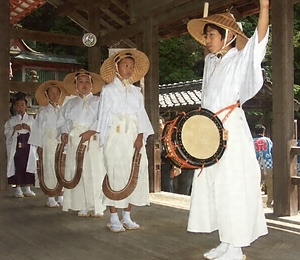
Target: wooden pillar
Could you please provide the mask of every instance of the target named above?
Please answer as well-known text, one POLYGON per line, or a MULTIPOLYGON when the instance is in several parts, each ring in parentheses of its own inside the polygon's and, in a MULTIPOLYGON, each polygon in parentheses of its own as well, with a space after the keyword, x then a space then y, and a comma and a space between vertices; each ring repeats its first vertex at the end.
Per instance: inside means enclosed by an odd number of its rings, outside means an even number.
POLYGON ((272 0, 272 17, 277 19, 272 19, 272 30, 273 34, 272 53, 273 101, 274 123, 273 127, 274 159, 274 213, 278 216, 288 216, 298 214, 297 191, 296 186, 291 184, 291 165, 296 158, 291 156, 291 146, 296 144, 296 140, 293 139, 294 119, 294 104, 293 100, 294 96, 293 89, 294 80, 293 53, 293 24, 294 20, 293 5, 294 0, 289 0, 285 1, 279 0, 272 0))
POLYGON ((9 38, 10 32, 9 20, 10 16, 9 1, 4 1, 1 5, 0 12, 0 31, 3 32, 0 38, 0 80, 1 84, 0 89, 0 135, 0 163, 1 167, 0 176, 0 189, 3 190, 7 189, 7 178, 6 167, 7 163, 6 148, 6 139, 4 133, 4 126, 9 117, 9 88, 10 84, 9 75, 9 48, 10 40, 9 38))
POLYGON ((154 129, 155 134, 148 138, 147 147, 147 151, 149 163, 149 170, 150 192, 157 192, 161 190, 161 174, 160 169, 161 165, 160 156, 160 142, 158 134, 159 124, 159 51, 158 30, 158 26, 153 26, 153 20, 154 19, 150 18, 146 21, 143 36, 143 47, 142 51, 144 51, 148 57, 150 61, 150 69, 148 73, 145 78, 145 106, 151 122, 154 129))
POLYGON ((99 37, 100 37, 100 24, 98 16, 97 17, 98 13, 96 6, 92 3, 90 3, 89 8, 89 17, 88 15, 89 21, 88 19, 89 27, 89 32, 94 34, 97 38, 97 42, 95 46, 91 47, 88 47, 88 70, 95 73, 100 73, 101 55, 101 49, 99 37))

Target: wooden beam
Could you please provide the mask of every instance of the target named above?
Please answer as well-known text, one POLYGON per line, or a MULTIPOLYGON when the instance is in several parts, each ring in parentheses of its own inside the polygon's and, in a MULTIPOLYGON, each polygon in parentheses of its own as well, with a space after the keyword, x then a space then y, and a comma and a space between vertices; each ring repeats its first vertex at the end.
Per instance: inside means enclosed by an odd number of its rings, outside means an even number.
MULTIPOLYGON (((97 42, 95 46, 88 48, 88 57, 89 71, 96 73, 99 73, 99 69, 101 64, 101 47, 98 42, 97 42)), ((100 28, 100 24, 98 20, 98 11, 91 3, 89 6, 89 32, 91 32, 95 34, 98 40, 99 36, 100 28)))
POLYGON ((145 96, 145 107, 148 114, 150 120, 154 129, 154 135, 149 136, 147 143, 147 150, 149 165, 149 176, 150 192, 157 192, 161 190, 161 173, 160 146, 160 142, 158 134, 159 126, 159 51, 158 30, 158 26, 154 26, 152 18, 150 18, 146 21, 144 29, 142 45, 142 49, 148 57, 151 65, 148 73, 145 78, 145 86, 144 90, 145 96))
MULTIPOLYGON (((77 13, 72 13, 74 14, 70 14, 68 17, 82 28, 87 31, 88 31, 88 20, 84 18, 84 17, 77 13)), ((57 8, 65 3, 61 0, 48 0, 46 1, 52 5, 57 8)))
POLYGON ((273 39, 277 40, 272 42, 272 50, 273 88, 272 92, 273 96, 273 116, 274 120, 273 129, 273 138, 274 148, 273 152, 274 158, 273 178, 274 188, 274 213, 278 216, 286 216, 298 214, 298 195, 297 191, 290 181, 291 175, 295 164, 296 157, 291 155, 291 148, 296 145, 296 139, 293 139, 294 119, 294 104, 293 100, 294 96, 293 88, 294 84, 294 69, 293 62, 294 58, 293 47, 293 26, 288 26, 293 24, 294 20, 293 0, 281 1, 283 0, 272 0, 272 27, 273 39))
POLYGON ((57 7, 57 15, 62 16, 66 16, 70 15, 74 12, 75 12, 78 7, 77 6, 74 2, 66 2, 61 5, 57 7))
MULTIPOLYGON (((172 8, 170 4, 163 7, 166 8, 159 11, 161 12, 153 19, 153 25, 156 26, 165 25, 175 20, 186 19, 202 10, 204 5, 204 1, 194 0, 180 0, 176 1, 177 6, 172 8), (171 7, 172 11, 173 12, 169 12, 171 7), (162 13, 162 10, 167 11, 162 13), (181 3, 181 5, 178 4, 181 3)), ((109 32, 101 35, 101 45, 107 45, 107 43, 116 42, 122 39, 127 39, 125 38, 131 37, 142 32, 143 30, 144 17, 136 17, 135 9, 133 13, 135 18, 138 18, 135 24, 126 26, 121 29, 119 29, 117 34, 114 32, 109 32)), ((211 10, 218 9, 226 4, 230 5, 237 1, 230 0, 226 1, 216 0, 211 0, 210 2, 211 10)), ((158 9, 154 9, 154 11, 147 13, 147 17, 158 13, 158 9)))
POLYGON ((11 81, 10 84, 9 90, 19 92, 19 91, 27 93, 32 93, 36 92, 36 91, 38 87, 41 83, 29 82, 23 82, 11 81))
MULTIPOLYGON (((0 190, 4 190, 8 188, 7 181, 7 173, 6 169, 7 163, 6 142, 6 138, 4 134, 4 126, 6 122, 9 118, 9 81, 9 43, 10 45, 9 33, 3 33, 0 39, 0 80, 1 84, 0 91, 0 144, 0 163, 1 167, 0 176, 0 190)), ((9 1, 4 1, 1 3, 0 14, 0 32, 9 32, 10 28, 9 23, 10 18, 10 14, 9 1)))
POLYGON ((113 43, 115 43, 123 39, 123 40, 136 35, 137 34, 142 32, 144 27, 144 22, 142 21, 140 22, 129 26, 123 27, 123 28, 116 31, 110 32, 104 35, 101 34, 101 40, 100 38, 101 44, 102 45, 109 45, 113 43))
POLYGON ((63 34, 52 33, 37 31, 22 29, 18 28, 11 28, 10 33, 10 38, 13 39, 34 40, 42 42, 54 43, 59 44, 77 46, 83 46, 82 40, 82 36, 69 35, 63 34))
POLYGON ((125 25, 126 27, 126 23, 116 15, 109 10, 110 9, 105 8, 101 8, 102 11, 106 14, 112 19, 119 24, 124 27, 125 25))
POLYGON ((121 10, 130 17, 130 14, 126 7, 119 1, 117 0, 111 0, 112 4, 113 3, 121 10))

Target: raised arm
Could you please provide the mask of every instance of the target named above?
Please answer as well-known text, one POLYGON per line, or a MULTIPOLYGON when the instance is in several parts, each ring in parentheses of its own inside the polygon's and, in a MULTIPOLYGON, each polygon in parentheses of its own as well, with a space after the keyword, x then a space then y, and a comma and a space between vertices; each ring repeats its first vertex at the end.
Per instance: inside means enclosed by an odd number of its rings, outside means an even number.
POLYGON ((269 0, 260 0, 260 10, 258 22, 257 26, 258 34, 258 42, 261 42, 265 36, 267 32, 269 24, 269 0))

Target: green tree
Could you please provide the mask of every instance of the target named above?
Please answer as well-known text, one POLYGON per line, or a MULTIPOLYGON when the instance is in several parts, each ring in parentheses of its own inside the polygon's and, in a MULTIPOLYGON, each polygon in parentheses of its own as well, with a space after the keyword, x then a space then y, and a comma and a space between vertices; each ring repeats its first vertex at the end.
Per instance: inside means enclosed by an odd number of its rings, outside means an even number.
POLYGON ((198 79, 202 76, 203 60, 203 47, 197 42, 188 34, 164 40, 160 43, 159 50, 159 80, 160 84, 165 84, 196 79, 198 79))

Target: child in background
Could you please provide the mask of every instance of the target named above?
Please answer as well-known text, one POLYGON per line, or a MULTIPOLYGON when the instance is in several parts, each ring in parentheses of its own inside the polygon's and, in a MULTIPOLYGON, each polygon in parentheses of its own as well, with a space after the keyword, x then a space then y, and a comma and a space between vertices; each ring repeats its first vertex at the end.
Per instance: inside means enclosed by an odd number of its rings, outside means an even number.
POLYGON ((76 151, 81 141, 86 148, 82 164, 82 172, 80 180, 77 186, 72 189, 64 189, 64 196, 63 211, 73 210, 78 212, 78 217, 102 217, 105 209, 102 203, 102 190, 101 185, 105 174, 102 151, 99 146, 98 133, 96 133, 96 129, 98 121, 97 116, 99 96, 92 95, 100 91, 104 83, 99 74, 94 73, 84 70, 68 74, 63 81, 64 87, 67 93, 78 96, 69 100, 61 109, 57 123, 58 136, 60 136, 62 142, 66 143, 66 158, 65 179, 69 181, 73 179, 76 169, 76 151))
MULTIPOLYGON (((55 172, 55 153, 58 142, 56 138, 57 136, 56 124, 61 106, 64 100, 66 93, 63 88, 62 82, 57 80, 49 80, 39 86, 36 92, 36 99, 40 106, 41 106, 34 122, 28 143, 36 146, 40 161, 42 160, 44 176, 44 180, 39 180, 44 182, 48 189, 54 189, 57 184, 57 180, 55 172)), ((56 201, 54 196, 49 196, 46 205, 51 208, 60 206, 63 202, 63 191, 61 190, 57 192, 58 199, 56 201)))
POLYGON ((35 197, 35 193, 31 190, 31 186, 35 185, 35 172, 36 168, 35 163, 35 155, 34 148, 28 142, 34 120, 33 116, 27 114, 27 101, 24 93, 17 93, 14 101, 13 102, 14 107, 17 113, 17 115, 11 117, 5 124, 4 129, 5 127, 6 144, 8 159, 7 170, 8 184, 16 185, 15 198, 31 197, 35 197), (24 192, 22 190, 22 186, 26 186, 24 192))

